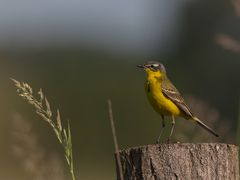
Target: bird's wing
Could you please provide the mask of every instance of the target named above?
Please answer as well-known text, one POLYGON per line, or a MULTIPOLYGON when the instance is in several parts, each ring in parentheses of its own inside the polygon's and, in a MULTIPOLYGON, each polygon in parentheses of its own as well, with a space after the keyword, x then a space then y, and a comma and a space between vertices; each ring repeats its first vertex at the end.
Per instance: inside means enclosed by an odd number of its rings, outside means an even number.
POLYGON ((193 117, 193 115, 191 111, 190 110, 190 109, 186 104, 183 98, 180 93, 172 83, 167 78, 163 80, 161 84, 161 88, 164 95, 173 102, 174 102, 176 106, 177 104, 177 107, 181 110, 188 116, 193 117))

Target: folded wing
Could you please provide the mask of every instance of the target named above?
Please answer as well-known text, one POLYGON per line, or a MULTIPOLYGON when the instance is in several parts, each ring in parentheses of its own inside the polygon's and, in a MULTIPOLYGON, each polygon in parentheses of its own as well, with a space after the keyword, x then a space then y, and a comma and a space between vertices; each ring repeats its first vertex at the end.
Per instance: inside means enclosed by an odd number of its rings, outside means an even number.
POLYGON ((161 86, 162 92, 166 97, 167 98, 171 100, 173 102, 174 102, 177 107, 184 113, 191 118, 193 117, 193 113, 191 112, 189 107, 186 104, 183 98, 180 93, 172 83, 166 78, 163 82, 162 80, 161 86))

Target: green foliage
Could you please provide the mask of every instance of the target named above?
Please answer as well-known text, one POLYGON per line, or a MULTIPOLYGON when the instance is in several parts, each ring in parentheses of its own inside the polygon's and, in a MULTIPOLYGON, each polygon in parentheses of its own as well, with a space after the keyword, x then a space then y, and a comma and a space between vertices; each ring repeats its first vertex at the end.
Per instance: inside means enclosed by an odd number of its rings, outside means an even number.
POLYGON ((64 150, 64 154, 71 174, 72 180, 75 180, 74 170, 73 163, 72 142, 70 125, 68 120, 68 124, 67 128, 63 127, 59 109, 58 111, 57 109, 56 116, 54 118, 51 108, 50 104, 43 92, 41 88, 38 93, 39 97, 39 99, 35 98, 33 95, 33 91, 31 87, 31 86, 26 83, 17 81, 18 80, 12 79, 16 86, 18 95, 22 97, 24 99, 35 108, 37 114, 45 121, 51 126, 59 142, 62 146, 64 150))

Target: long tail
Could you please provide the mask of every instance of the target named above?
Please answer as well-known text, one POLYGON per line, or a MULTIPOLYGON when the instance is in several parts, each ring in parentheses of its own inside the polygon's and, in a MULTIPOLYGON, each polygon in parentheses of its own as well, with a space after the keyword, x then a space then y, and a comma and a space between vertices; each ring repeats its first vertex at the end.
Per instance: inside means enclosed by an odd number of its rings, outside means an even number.
POLYGON ((217 137, 219 137, 219 136, 216 132, 206 125, 200 120, 196 117, 193 117, 193 121, 194 120, 202 127, 210 133, 217 137))

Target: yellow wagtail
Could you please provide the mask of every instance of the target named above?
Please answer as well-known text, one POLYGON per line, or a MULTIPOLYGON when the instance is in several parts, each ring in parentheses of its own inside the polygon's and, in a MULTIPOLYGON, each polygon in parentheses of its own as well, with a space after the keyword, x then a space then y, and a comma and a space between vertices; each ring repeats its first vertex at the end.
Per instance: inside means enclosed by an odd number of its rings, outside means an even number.
MULTIPOLYGON (((149 62, 143 65, 138 65, 138 67, 143 68, 147 75, 147 79, 145 85, 145 89, 148 99, 155 111, 156 111, 161 115, 162 119, 162 128, 164 129, 165 125, 164 116, 172 116, 172 127, 168 140, 169 142, 174 129, 175 121, 175 117, 182 117, 188 120, 192 120, 198 124, 206 130, 211 133, 217 137, 219 137, 219 135, 197 118, 191 111, 189 107, 185 103, 183 98, 179 92, 167 77, 165 67, 161 63, 157 62, 149 62)), ((159 143, 160 138, 162 134, 163 130, 162 130, 158 138, 157 142, 159 143)))

